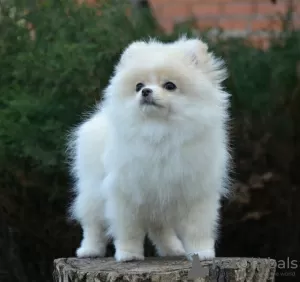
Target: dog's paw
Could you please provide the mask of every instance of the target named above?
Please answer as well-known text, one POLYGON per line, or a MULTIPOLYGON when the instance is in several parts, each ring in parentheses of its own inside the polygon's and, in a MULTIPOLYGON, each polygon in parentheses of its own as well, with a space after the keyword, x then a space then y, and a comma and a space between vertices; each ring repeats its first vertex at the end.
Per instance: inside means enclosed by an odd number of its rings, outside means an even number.
POLYGON ((200 261, 203 260, 210 260, 214 258, 215 258, 215 253, 214 249, 205 249, 203 250, 192 252, 188 254, 187 253, 187 258, 192 261, 194 256, 198 256, 200 261))
POLYGON ((103 257, 105 256, 105 252, 104 248, 91 248, 81 247, 76 250, 76 256, 79 258, 86 258, 91 257, 89 258, 98 257, 103 257))
POLYGON ((133 261, 140 260, 144 260, 144 255, 139 253, 135 253, 119 250, 117 250, 115 256, 116 261, 121 262, 133 261))

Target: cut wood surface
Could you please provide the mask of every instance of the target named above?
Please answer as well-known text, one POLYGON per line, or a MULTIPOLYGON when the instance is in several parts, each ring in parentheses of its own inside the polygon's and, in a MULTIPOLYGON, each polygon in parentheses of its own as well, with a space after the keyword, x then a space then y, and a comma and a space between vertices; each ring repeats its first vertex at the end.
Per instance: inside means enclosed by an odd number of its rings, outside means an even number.
POLYGON ((121 262, 117 262, 112 258, 95 258, 91 259, 65 258, 59 258, 54 261, 54 281, 59 282, 118 282, 122 281, 145 282, 143 281, 152 282, 193 281, 205 282, 208 281, 237 282, 242 281, 269 282, 274 281, 276 267, 276 263, 273 259, 251 258, 217 258, 213 260, 202 261, 197 263, 189 261, 182 257, 170 258, 149 257, 143 261, 121 262))

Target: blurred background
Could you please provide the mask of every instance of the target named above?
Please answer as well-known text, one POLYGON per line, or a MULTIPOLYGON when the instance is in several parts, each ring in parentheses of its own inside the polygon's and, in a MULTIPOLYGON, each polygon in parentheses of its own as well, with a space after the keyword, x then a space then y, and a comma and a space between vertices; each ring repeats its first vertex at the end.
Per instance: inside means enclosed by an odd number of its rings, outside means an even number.
MULTIPOLYGON (((276 281, 300 281, 300 195, 300 0, 278 0, 134 0, 97 0, 92 1, 58 0, 0 0, 0 282, 52 282, 52 263, 55 258, 73 256, 82 236, 80 227, 67 221, 66 211, 71 195, 70 190, 72 182, 68 175, 65 148, 67 134, 101 98, 101 91, 106 85, 121 51, 133 40, 155 36, 166 42, 175 39, 179 34, 199 35, 209 43, 212 50, 225 59, 230 75, 225 84, 231 95, 231 138, 235 167, 233 188, 235 192, 232 198, 223 201, 220 239, 216 247, 218 256, 269 257, 284 262, 276 273, 276 281), (291 268, 291 260, 297 261, 297 268, 291 268)), ((146 240, 146 255, 154 255, 153 246, 146 240)), ((107 254, 112 255, 114 251, 111 245, 107 254)))

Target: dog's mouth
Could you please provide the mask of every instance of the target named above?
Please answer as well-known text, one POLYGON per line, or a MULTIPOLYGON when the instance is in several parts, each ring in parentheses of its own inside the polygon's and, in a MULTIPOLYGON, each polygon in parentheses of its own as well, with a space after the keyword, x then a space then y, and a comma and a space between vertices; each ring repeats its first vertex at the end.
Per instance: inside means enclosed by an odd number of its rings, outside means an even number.
POLYGON ((156 101, 152 100, 142 99, 140 103, 140 105, 151 106, 159 108, 164 108, 164 106, 157 103, 156 101))

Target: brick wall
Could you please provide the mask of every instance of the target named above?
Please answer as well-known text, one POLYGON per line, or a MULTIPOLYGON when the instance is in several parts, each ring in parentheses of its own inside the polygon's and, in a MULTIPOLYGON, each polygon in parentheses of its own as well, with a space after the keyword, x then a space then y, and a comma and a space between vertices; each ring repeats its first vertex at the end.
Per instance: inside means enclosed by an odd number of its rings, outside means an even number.
POLYGON ((219 27, 227 31, 228 35, 234 35, 238 36, 251 34, 256 33, 260 36, 264 33, 261 31, 270 31, 268 30, 279 31, 282 27, 282 22, 279 16, 285 14, 291 4, 294 6, 293 22, 296 27, 300 29, 300 0, 277 0, 275 5, 271 0, 148 0, 156 18, 165 30, 169 32, 173 29, 174 23, 179 23, 192 18, 195 19, 197 27, 202 28, 219 27))
MULTIPOLYGON (((167 32, 172 31, 174 24, 186 21, 192 18, 196 20, 197 27, 202 28, 215 28, 219 27, 225 30, 230 31, 234 34, 240 35, 251 32, 270 30, 279 31, 281 28, 280 16, 285 15, 291 4, 294 9, 293 20, 295 27, 300 28, 300 0, 130 0, 133 4, 144 1, 148 2, 156 18, 161 25, 167 32)), ((92 5, 100 0, 76 0, 80 3, 85 2, 92 5)))
MULTIPOLYGON (((250 40, 259 47, 267 48, 269 43, 268 36, 269 32, 273 31, 277 32, 282 30, 282 17, 286 14, 290 7, 293 7, 292 23, 295 28, 300 29, 300 0, 130 0, 134 5, 142 1, 147 2, 152 10, 155 17, 166 32, 171 32, 175 24, 183 22, 191 19, 195 20, 196 28, 201 30, 209 28, 220 28, 225 31, 225 36, 245 37, 250 40)), ((93 4, 100 0, 76 0, 79 2, 84 2, 93 4)))

